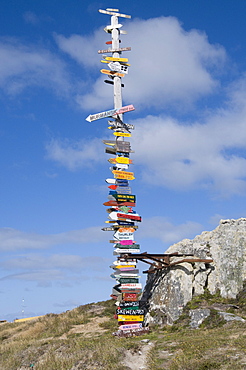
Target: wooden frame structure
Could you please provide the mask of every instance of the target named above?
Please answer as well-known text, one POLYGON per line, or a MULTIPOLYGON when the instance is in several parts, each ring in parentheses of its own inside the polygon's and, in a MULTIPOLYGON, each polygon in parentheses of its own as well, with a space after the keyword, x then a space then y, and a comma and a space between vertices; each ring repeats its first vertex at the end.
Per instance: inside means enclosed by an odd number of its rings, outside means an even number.
POLYGON ((159 270, 183 263, 187 262, 188 263, 202 262, 205 263, 211 263, 214 261, 211 259, 204 259, 198 258, 193 255, 195 254, 184 254, 186 253, 179 254, 178 252, 167 254, 155 254, 144 252, 142 253, 135 254, 131 253, 125 254, 120 257, 118 257, 118 260, 128 260, 135 259, 143 262, 150 265, 151 267, 147 270, 142 272, 145 273, 153 273, 159 270), (171 262, 171 257, 179 257, 184 258, 178 261, 172 262, 171 262), (186 258, 188 257, 193 257, 195 258, 186 258))

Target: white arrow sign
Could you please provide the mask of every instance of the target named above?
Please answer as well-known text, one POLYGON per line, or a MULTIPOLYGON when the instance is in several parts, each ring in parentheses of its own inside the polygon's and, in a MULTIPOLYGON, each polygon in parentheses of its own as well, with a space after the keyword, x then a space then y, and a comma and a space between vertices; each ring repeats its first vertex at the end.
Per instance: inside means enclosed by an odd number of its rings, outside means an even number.
POLYGON ((122 27, 122 24, 117 24, 115 25, 107 25, 104 29, 105 32, 110 33, 113 29, 117 29, 122 27))
POLYGON ((112 71, 121 72, 125 74, 128 74, 128 67, 119 63, 120 62, 110 62, 108 65, 109 67, 112 71))
POLYGON ((90 122, 100 119, 113 116, 116 112, 117 111, 116 109, 112 109, 112 110, 107 111, 95 114, 90 115, 85 119, 89 122, 90 122))

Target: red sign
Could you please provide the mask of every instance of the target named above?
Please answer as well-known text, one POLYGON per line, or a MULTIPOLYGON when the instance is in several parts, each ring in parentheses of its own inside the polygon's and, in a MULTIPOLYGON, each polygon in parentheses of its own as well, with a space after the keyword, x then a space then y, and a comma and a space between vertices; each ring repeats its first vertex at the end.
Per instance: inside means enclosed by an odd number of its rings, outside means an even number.
POLYGON ((133 302, 138 300, 137 295, 136 293, 124 293, 123 296, 123 300, 126 301, 133 301, 133 302))

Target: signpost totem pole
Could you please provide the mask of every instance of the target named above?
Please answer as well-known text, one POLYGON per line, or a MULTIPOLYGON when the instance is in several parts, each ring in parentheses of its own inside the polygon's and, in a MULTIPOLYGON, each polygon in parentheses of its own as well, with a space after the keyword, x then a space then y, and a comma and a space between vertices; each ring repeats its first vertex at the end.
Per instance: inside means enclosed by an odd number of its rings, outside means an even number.
POLYGON ((118 18, 131 18, 131 16, 119 13, 119 9, 113 9, 109 8, 98 12, 111 16, 111 24, 105 27, 103 30, 111 36, 111 40, 106 42, 108 49, 100 50, 97 52, 103 56, 101 62, 107 64, 108 69, 101 69, 100 72, 108 76, 108 79, 103 82, 113 85, 114 108, 98 113, 89 115, 86 119, 89 123, 100 119, 109 118, 109 127, 113 132, 114 140, 102 140, 106 147, 105 152, 112 156, 108 160, 112 166, 110 169, 112 173, 112 177, 105 180, 109 189, 108 201, 103 204, 109 207, 107 210, 109 220, 105 221, 111 226, 102 228, 103 231, 114 231, 113 240, 108 241, 113 244, 114 249, 113 254, 117 256, 117 260, 113 262, 111 267, 114 271, 111 276, 116 282, 112 290, 111 298, 115 300, 116 309, 115 316, 118 320, 119 330, 113 334, 117 336, 126 336, 139 335, 149 331, 143 326, 144 318, 144 311, 140 306, 139 297, 142 291, 142 286, 139 282, 139 271, 137 268, 137 258, 131 258, 131 253, 140 253, 140 246, 135 241, 135 232, 138 227, 136 223, 141 222, 141 216, 137 214, 134 208, 136 205, 136 196, 132 194, 130 183, 135 178, 133 172, 128 171, 129 167, 133 162, 130 158, 131 149, 130 142, 124 140, 131 137, 131 131, 135 126, 124 122, 124 114, 135 109, 133 104, 122 106, 122 80, 128 72, 129 63, 127 58, 122 56, 122 52, 131 50, 131 47, 120 47, 120 36, 127 33, 121 29, 122 25, 118 23, 118 18), (127 259, 123 256, 127 255, 127 259))

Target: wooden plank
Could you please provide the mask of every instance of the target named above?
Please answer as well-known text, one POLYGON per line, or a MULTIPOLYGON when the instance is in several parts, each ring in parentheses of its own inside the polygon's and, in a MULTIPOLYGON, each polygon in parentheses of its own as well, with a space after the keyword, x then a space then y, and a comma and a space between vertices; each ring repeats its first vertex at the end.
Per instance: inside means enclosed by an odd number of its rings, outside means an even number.
POLYGON ((132 104, 127 106, 126 106, 119 109, 115 114, 121 114, 131 111, 135 110, 135 108, 132 104))
POLYGON ((108 159, 109 162, 113 164, 115 163, 124 164, 131 164, 134 162, 130 159, 125 157, 115 157, 117 158, 112 158, 108 159))
POLYGON ((123 201, 127 201, 136 202, 136 195, 128 194, 122 194, 118 193, 114 195, 114 198, 119 202, 123 201))
POLYGON ((131 181, 129 180, 133 180, 135 179, 134 174, 133 172, 120 171, 114 170, 111 172, 114 174, 114 178, 119 179, 125 179, 131 181))
POLYGON ((111 49, 98 50, 98 54, 111 53, 118 52, 127 51, 131 51, 131 47, 123 47, 125 48, 111 49))
POLYGON ((112 116, 114 113, 115 115, 117 111, 116 109, 113 109, 106 111, 90 115, 85 119, 89 122, 90 122, 100 119, 112 116))
POLYGON ((120 218, 133 220, 139 222, 141 222, 141 217, 138 215, 134 215, 126 214, 128 215, 121 213, 117 213, 117 217, 120 218))
MULTIPOLYGON (((133 314, 133 316, 144 315, 145 311, 142 309, 130 310, 125 308, 121 308, 116 310, 116 315, 124 315, 124 316, 128 315, 132 316, 133 314)), ((139 321, 141 321, 140 319, 139 321)))
POLYGON ((131 137, 131 134, 126 132, 115 132, 112 134, 118 137, 131 137))
POLYGON ((130 321, 134 322, 136 321, 140 322, 144 321, 144 315, 118 315, 118 321, 130 321))
MULTIPOLYGON (((116 140, 102 140, 102 142, 106 145, 112 146, 116 146, 118 143, 118 141, 116 140)), ((125 147, 129 147, 130 149, 130 142, 125 141, 120 144, 123 145, 125 147)))
POLYGON ((114 71, 103 69, 101 69, 100 72, 104 74, 105 74, 112 76, 123 77, 126 76, 122 73, 119 73, 114 71))
POLYGON ((131 17, 131 15, 121 14, 123 13, 118 13, 119 10, 118 9, 114 9, 108 8, 105 10, 99 9, 98 11, 103 14, 105 14, 119 17, 126 18, 130 19, 131 17))
MULTIPOLYGON (((111 333, 115 336, 122 338, 133 337, 142 335, 147 334, 150 332, 149 327, 144 327, 142 328, 138 328, 130 330, 119 330, 115 332, 111 333)), ((120 328, 122 326, 121 324, 120 328)))
MULTIPOLYGON (((131 252, 131 249, 139 249, 140 247, 140 245, 135 243, 134 244, 127 246, 128 251, 131 252)), ((114 247, 117 248, 126 249, 126 246, 123 245, 119 243, 116 243, 114 247)))
POLYGON ((137 294, 135 293, 124 293, 123 296, 123 300, 126 302, 136 302, 137 300, 137 294))
POLYGON ((115 61, 126 63, 128 62, 128 58, 113 57, 103 56, 106 61, 115 61))

